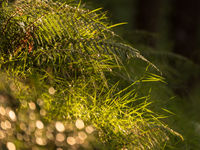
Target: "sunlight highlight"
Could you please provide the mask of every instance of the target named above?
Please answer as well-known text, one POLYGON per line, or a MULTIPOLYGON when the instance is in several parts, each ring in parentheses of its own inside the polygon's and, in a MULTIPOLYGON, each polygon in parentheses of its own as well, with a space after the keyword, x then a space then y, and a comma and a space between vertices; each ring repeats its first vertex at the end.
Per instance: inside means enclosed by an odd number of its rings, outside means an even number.
POLYGON ((16 116, 14 111, 10 110, 8 114, 10 118, 12 121, 16 121, 16 116))
POLYGON ((55 126, 57 131, 60 132, 64 132, 65 131, 65 127, 64 127, 63 123, 58 121, 59 122, 56 122, 55 126))
POLYGON ((36 106, 34 102, 31 102, 28 104, 30 109, 33 110, 37 109, 36 108, 36 106))
POLYGON ((48 94, 54 95, 56 91, 53 87, 50 87, 48 91, 50 93, 48 94))
POLYGON ((44 127, 44 125, 42 121, 38 120, 36 122, 36 127, 39 129, 43 129, 44 127))
POLYGON ((77 119, 75 124, 78 129, 83 129, 84 127, 84 123, 81 119, 77 119))
POLYGON ((15 144, 11 142, 7 142, 6 146, 8 149, 9 150, 16 150, 15 144))

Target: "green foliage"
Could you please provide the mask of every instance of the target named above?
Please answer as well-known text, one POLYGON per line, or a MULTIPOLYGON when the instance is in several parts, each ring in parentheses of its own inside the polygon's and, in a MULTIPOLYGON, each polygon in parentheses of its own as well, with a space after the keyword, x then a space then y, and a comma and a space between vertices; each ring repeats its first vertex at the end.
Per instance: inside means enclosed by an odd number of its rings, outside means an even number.
POLYGON ((80 4, 76 5, 72 3, 62 3, 50 1, 31 1, 19 0, 14 4, 0 8, 0 69, 9 77, 18 83, 22 83, 28 86, 28 91, 19 86, 23 92, 18 91, 14 96, 19 103, 17 113, 28 107, 23 105, 24 101, 31 101, 35 102, 40 98, 44 104, 44 108, 47 114, 43 119, 48 123, 54 120, 68 121, 73 122, 78 119, 82 119, 88 125, 92 124, 98 131, 95 137, 104 145, 111 149, 120 149, 124 148, 133 149, 160 149, 169 139, 171 135, 182 137, 158 119, 164 116, 158 115, 149 109, 151 95, 150 88, 144 84, 148 82, 164 81, 161 76, 154 74, 149 70, 153 69, 155 73, 158 69, 150 62, 141 55, 139 51, 123 43, 120 38, 110 29, 116 25, 110 25, 107 21, 106 13, 101 13, 98 9, 91 11, 83 8, 80 4), (148 87, 147 92, 140 87, 148 87))

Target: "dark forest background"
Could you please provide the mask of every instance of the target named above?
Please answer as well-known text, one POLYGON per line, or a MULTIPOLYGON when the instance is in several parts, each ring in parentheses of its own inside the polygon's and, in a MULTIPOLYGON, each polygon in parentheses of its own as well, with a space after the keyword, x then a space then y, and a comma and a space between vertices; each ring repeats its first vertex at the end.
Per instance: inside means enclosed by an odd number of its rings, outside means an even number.
MULTIPOLYGON (((176 0, 153 0, 149 1, 143 0, 102 0, 104 1, 97 0, 93 0, 90 2, 87 0, 86 4, 90 3, 92 6, 96 5, 96 7, 103 7, 108 13, 112 19, 113 23, 124 22, 128 22, 128 25, 124 26, 122 31, 125 37, 131 42, 141 32, 147 32, 147 36, 149 35, 154 36, 143 40, 143 42, 147 42, 148 45, 158 49, 160 48, 164 48, 176 53, 184 56, 190 59, 196 63, 200 65, 200 44, 199 46, 200 38, 200 1, 196 0, 189 1, 185 0, 180 1, 176 0)), ((134 43, 137 44, 136 40, 134 43)))
MULTIPOLYGON (((152 58, 153 55, 147 53, 154 51, 155 55, 163 52, 163 55, 167 54, 175 58, 171 58, 166 62, 169 66, 177 71, 176 75, 172 78, 168 79, 174 90, 178 95, 183 96, 190 95, 194 88, 197 88, 200 82, 200 72, 199 68, 200 62, 200 1, 198 0, 190 0, 192 1, 184 0, 141 0, 85 0, 86 6, 91 6, 91 8, 97 8, 101 7, 108 12, 108 16, 112 19, 112 23, 128 22, 127 24, 116 28, 117 33, 118 33, 130 44, 141 51, 145 55, 151 60, 152 58), (177 62, 180 60, 178 59, 184 59, 184 61, 177 62), (176 80, 179 84, 175 84, 176 80), (186 65, 186 61, 188 64, 186 65)), ((156 59, 152 59, 156 64, 156 59)), ((160 61, 155 65, 160 65, 160 61)), ((165 74, 165 69, 161 69, 165 74)), ((163 57, 161 55, 160 59, 163 57)), ((200 94, 200 87, 199 92, 200 94)))

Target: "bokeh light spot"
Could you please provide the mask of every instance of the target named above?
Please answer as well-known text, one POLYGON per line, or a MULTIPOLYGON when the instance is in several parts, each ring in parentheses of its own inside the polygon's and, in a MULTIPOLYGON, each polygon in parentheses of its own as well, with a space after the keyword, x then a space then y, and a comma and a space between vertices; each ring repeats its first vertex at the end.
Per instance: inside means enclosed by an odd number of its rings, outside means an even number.
POLYGON ((30 112, 29 116, 30 120, 35 120, 36 118, 36 116, 34 112, 30 112))
POLYGON ((10 118, 12 121, 16 121, 16 116, 14 111, 10 110, 8 114, 10 118))
POLYGON ((0 113, 3 117, 6 113, 5 108, 1 106, 0 107, 0 113))
POLYGON ((6 147, 7 145, 8 150, 16 150, 15 144, 11 142, 7 142, 6 147))
POLYGON ((36 122, 36 127, 39 129, 43 129, 44 127, 44 125, 42 121, 38 120, 36 122))
POLYGON ((56 91, 53 87, 50 87, 48 91, 50 93, 48 94, 54 95, 56 91))
POLYGON ((61 142, 62 142, 66 139, 65 138, 64 134, 60 133, 59 133, 57 134, 56 135, 56 141, 61 142))
POLYGON ((47 142, 45 138, 38 137, 36 138, 36 142, 38 145, 42 145, 43 146, 47 144, 47 142))
POLYGON ((85 141, 81 139, 77 136, 76 138, 75 136, 76 144, 83 144, 84 142, 85 141))
POLYGON ((5 138, 5 134, 1 129, 0 131, 0 139, 1 139, 5 138))
POLYGON ((46 114, 46 111, 43 109, 40 110, 40 115, 43 116, 47 115, 46 114))
POLYGON ((31 110, 35 110, 36 108, 36 106, 34 102, 30 102, 29 104, 28 102, 28 105, 31 110))
POLYGON ((40 107, 41 106, 45 103, 41 100, 43 99, 37 99, 37 103, 40 107))
POLYGON ((20 122, 20 129, 24 131, 28 130, 27 129, 26 124, 22 122, 21 124, 20 122))
POLYGON ((19 133, 17 133, 17 139, 19 140, 23 140, 23 135, 19 133))
POLYGON ((81 119, 77 119, 75 124, 78 129, 83 129, 84 127, 84 123, 81 119))
POLYGON ((83 131, 79 132, 78 131, 78 136, 81 140, 85 140, 87 138, 87 134, 83 131))
POLYGON ((76 144, 76 141, 74 137, 68 137, 67 139, 67 143, 70 145, 72 145, 76 144))
POLYGON ((65 131, 65 128, 62 122, 58 121, 57 121, 55 125, 56 129, 58 132, 61 132, 65 131))
POLYGON ((10 129, 11 128, 11 124, 7 119, 5 122, 5 127, 6 129, 10 129))
POLYGON ((36 106, 34 102, 30 102, 29 104, 28 102, 29 107, 31 110, 35 110, 36 108, 36 106))
POLYGON ((91 134, 94 130, 95 129, 91 126, 87 126, 85 129, 88 134, 91 134))
POLYGON ((6 130, 5 122, 2 121, 1 124, 1 128, 4 130, 6 130))

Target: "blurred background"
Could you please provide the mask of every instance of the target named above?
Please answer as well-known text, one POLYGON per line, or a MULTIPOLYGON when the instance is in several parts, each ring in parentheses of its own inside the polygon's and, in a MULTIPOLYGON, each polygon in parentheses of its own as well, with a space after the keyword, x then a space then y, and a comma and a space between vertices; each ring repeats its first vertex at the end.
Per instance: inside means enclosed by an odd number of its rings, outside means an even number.
MULTIPOLYGON (((81 2, 91 9, 102 7, 104 11, 107 11, 109 18, 110 16, 112 24, 124 22, 127 22, 127 24, 115 28, 115 31, 129 44, 141 51, 142 54, 157 66, 161 71, 167 82, 167 89, 163 93, 170 92, 172 101, 169 100, 164 103, 170 111, 174 112, 176 115, 168 117, 172 128, 177 130, 184 136, 185 140, 184 142, 177 142, 176 146, 169 147, 169 149, 187 149, 196 150, 200 149, 200 1, 198 0, 152 0, 84 0, 81 2)), ((162 95, 162 92, 156 94, 162 95)), ((162 101, 163 96, 160 96, 162 101)))
POLYGON ((112 18, 113 23, 126 22, 129 23, 121 28, 121 32, 127 40, 136 44, 145 44, 154 48, 162 50, 164 49, 186 57, 198 64, 200 63, 200 51, 199 53, 200 45, 199 46, 200 38, 200 1, 196 0, 189 1, 185 0, 180 1, 176 0, 151 0, 153 1, 140 0, 85 0, 86 4, 96 8, 101 7, 106 11, 108 11, 109 17, 112 18), (134 40, 140 40, 139 43, 134 40))

